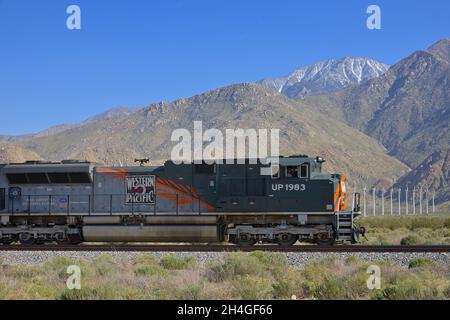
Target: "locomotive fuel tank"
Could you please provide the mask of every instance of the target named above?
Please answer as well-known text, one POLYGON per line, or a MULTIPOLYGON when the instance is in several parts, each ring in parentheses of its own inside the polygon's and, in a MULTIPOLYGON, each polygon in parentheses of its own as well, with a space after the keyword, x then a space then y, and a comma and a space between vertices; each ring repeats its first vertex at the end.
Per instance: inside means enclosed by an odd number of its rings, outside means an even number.
POLYGON ((217 225, 155 225, 133 226, 117 226, 95 225, 90 225, 82 227, 83 238, 89 242, 217 242, 220 240, 219 235, 219 230, 217 225))

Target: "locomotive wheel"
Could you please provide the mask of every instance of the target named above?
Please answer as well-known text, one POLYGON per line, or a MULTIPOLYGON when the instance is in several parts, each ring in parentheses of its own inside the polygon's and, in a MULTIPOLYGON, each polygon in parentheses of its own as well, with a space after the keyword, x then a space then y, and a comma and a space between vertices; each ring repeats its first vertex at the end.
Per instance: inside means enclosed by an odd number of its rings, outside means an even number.
POLYGON ((319 233, 316 238, 315 241, 318 245, 332 245, 336 242, 335 241, 334 237, 329 237, 328 233, 324 233, 319 233))
POLYGON ((249 234, 240 234, 238 238, 237 236, 233 239, 233 243, 234 243, 240 246, 246 247, 253 246, 255 243, 256 245, 257 240, 252 238, 249 234))
POLYGON ((24 245, 31 245, 36 243, 36 240, 30 233, 26 232, 21 232, 19 235, 19 242, 24 245))
POLYGON ((277 243, 282 246, 290 246, 294 245, 297 241, 299 236, 287 233, 282 233, 284 234, 280 234, 277 239, 277 243))
POLYGON ((64 234, 57 234, 55 237, 54 241, 58 244, 68 244, 68 240, 65 236, 64 234))

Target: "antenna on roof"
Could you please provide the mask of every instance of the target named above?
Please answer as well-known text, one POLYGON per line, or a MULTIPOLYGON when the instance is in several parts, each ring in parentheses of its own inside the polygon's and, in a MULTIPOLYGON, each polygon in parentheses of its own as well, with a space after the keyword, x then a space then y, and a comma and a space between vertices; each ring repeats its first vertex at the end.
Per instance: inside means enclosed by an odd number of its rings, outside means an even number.
POLYGON ((134 162, 139 162, 140 166, 143 166, 151 160, 148 158, 144 158, 142 159, 135 159, 134 162))

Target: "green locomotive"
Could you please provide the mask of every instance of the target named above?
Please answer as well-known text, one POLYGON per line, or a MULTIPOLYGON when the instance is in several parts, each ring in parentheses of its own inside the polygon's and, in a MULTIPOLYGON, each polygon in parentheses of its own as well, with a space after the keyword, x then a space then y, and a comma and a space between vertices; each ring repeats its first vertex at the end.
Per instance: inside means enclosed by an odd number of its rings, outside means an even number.
POLYGON ((279 157, 279 168, 268 175, 260 173, 269 165, 247 159, 237 162, 176 164, 169 160, 162 166, 106 167, 87 162, 72 161, 52 162, 33 162, 0 165, 0 242, 6 244, 18 241, 23 244, 37 244, 52 242, 77 244, 83 242, 202 242, 206 243, 227 241, 243 246, 249 246, 258 243, 277 243, 284 246, 293 245, 297 240, 322 244, 331 244, 337 241, 348 241, 357 242, 358 236, 365 231, 355 226, 354 220, 359 214, 359 194, 352 195, 351 209, 347 210, 345 183, 345 175, 322 173, 323 159, 304 156, 279 157))

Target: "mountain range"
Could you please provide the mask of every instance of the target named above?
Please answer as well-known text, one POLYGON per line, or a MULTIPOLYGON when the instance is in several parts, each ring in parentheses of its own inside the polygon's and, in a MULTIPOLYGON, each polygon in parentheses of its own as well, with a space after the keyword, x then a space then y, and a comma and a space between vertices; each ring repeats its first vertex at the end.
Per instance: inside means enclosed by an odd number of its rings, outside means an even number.
POLYGON ((438 203, 450 201, 449 183, 450 99, 449 39, 437 43, 426 50, 419 50, 391 66, 370 59, 349 57, 323 62, 298 69, 286 77, 234 85, 212 90, 196 96, 171 102, 159 102, 140 109, 115 109, 77 124, 57 126, 37 134, 3 139, 8 141, 0 144, 0 160, 6 162, 9 154, 19 158, 39 157, 50 160, 76 158, 111 164, 131 164, 135 158, 150 156, 154 163, 159 163, 170 156, 172 131, 177 128, 193 129, 193 120, 202 120, 204 129, 211 128, 280 128, 280 153, 320 155, 326 159, 326 170, 348 174, 351 183, 388 187, 422 186, 436 191, 438 203))

